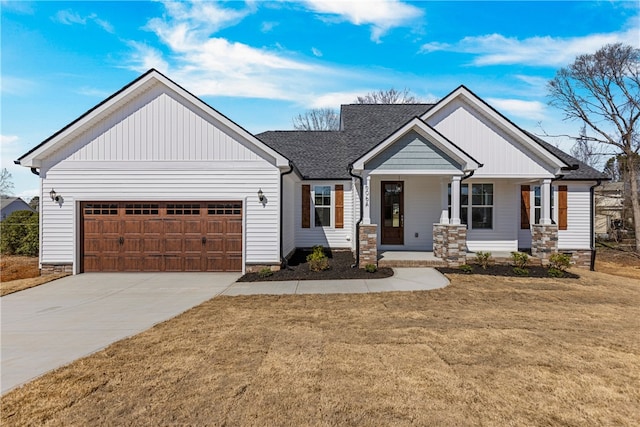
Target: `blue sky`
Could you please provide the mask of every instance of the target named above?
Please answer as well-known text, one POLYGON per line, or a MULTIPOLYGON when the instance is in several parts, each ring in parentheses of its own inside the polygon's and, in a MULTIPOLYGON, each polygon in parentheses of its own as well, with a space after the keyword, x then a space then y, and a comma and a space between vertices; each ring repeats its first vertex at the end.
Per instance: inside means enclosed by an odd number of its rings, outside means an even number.
MULTIPOLYGON (((436 101, 462 83, 522 127, 539 134, 577 134, 581 124, 562 121, 562 113, 547 106, 545 85, 558 68, 571 63, 576 55, 593 52, 605 44, 619 42, 640 46, 640 3, 636 1, 436 2, 372 1, 344 1, 150 2, 113 1, 109 2, 9 2, 1 0, 1 99, 0 126, 2 163, 13 175, 15 194, 28 198, 37 194, 38 180, 28 169, 14 165, 12 161, 153 66, 251 132, 291 128, 291 117, 312 107, 339 107, 372 90, 407 87, 426 102, 436 101)), ((563 138, 546 138, 568 151, 569 141, 563 138)))

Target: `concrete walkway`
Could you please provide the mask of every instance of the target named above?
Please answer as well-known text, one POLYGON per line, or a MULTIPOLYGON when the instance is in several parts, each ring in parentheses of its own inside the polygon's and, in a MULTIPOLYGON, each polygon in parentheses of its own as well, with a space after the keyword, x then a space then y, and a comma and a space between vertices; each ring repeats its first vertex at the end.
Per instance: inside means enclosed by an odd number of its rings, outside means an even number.
POLYGON ((433 268, 397 268, 393 277, 375 280, 303 281, 236 283, 240 273, 99 273, 70 276, 36 287, 5 296, 0 298, 1 335, 0 393, 4 393, 45 373, 102 349, 114 342, 141 332, 160 322, 167 320, 217 295, 341 293, 356 293, 429 290, 444 287, 450 282, 433 268))

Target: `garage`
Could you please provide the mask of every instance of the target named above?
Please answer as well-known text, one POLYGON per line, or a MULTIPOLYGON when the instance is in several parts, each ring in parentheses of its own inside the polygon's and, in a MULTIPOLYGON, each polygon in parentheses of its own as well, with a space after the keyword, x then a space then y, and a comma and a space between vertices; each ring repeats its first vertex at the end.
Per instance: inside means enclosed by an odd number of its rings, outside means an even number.
POLYGON ((242 271, 242 201, 166 202, 81 202, 81 271, 86 272, 159 272, 242 271))

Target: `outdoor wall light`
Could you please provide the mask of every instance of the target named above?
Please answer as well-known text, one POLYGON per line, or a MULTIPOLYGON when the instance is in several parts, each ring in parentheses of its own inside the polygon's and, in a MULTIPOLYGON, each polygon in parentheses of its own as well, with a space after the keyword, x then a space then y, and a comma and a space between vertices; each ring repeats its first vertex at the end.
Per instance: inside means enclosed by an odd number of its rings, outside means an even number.
POLYGON ((263 191, 260 188, 258 192, 258 194, 257 192, 258 196, 260 202, 263 203, 265 198, 264 195, 263 191))
POLYGON ((61 196, 57 195, 55 190, 52 188, 49 194, 50 194, 51 200, 57 202, 58 202, 61 200, 61 196))

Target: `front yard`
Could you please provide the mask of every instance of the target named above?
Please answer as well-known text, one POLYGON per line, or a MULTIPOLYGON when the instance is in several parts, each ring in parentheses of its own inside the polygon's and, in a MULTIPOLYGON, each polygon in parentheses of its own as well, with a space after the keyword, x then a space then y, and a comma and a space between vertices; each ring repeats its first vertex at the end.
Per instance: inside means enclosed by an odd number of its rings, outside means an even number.
POLYGON ((165 323, 44 376, 2 397, 2 425, 308 425, 497 425, 635 425, 640 417, 640 288, 636 280, 580 271, 581 279, 532 279, 453 275, 450 287, 435 291, 411 293, 217 297, 165 323))

